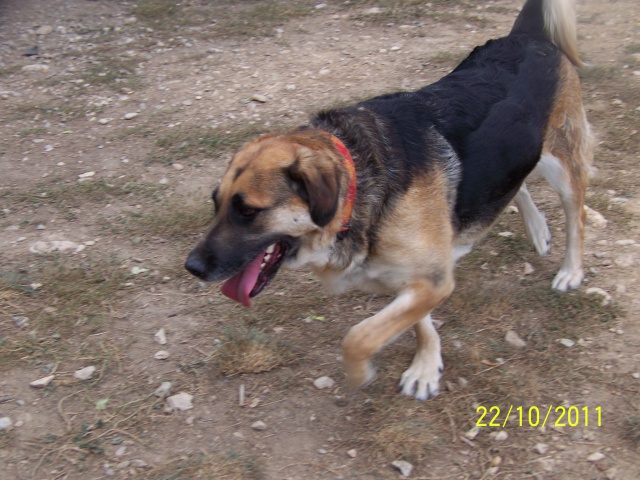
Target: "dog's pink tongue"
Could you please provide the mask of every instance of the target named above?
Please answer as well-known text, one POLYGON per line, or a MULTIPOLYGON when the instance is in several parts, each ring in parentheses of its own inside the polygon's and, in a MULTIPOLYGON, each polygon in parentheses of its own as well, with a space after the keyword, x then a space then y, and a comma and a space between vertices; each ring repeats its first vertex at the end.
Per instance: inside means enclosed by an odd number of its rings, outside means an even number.
POLYGON ((251 302, 249 295, 255 286, 261 269, 261 264, 266 253, 263 252, 243 270, 225 282, 221 288, 221 292, 226 296, 242 304, 246 307, 251 307, 251 302))

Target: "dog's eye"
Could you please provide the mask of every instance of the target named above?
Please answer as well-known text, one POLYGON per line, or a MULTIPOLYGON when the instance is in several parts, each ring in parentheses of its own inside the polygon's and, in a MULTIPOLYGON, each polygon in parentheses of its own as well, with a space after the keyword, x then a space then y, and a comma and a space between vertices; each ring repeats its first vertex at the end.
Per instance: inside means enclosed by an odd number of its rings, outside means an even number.
POLYGON ((253 208, 245 207, 240 207, 238 210, 239 214, 244 217, 247 218, 253 217, 257 212, 257 210, 253 208))

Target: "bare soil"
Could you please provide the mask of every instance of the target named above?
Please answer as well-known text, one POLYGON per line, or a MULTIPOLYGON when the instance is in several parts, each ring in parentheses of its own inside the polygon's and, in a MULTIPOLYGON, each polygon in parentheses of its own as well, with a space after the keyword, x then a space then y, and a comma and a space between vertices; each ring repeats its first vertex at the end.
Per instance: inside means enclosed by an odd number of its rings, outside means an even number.
POLYGON ((414 343, 409 333, 377 356, 378 381, 353 397, 345 398, 339 342, 350 326, 382 308, 391 298, 356 293, 330 298, 307 272, 283 272, 248 310, 219 295, 217 286, 199 284, 182 269, 183 260, 211 215, 210 191, 238 145, 261 132, 303 124, 311 112, 384 92, 416 89, 439 78, 476 45, 508 32, 522 2, 410 1, 295 2, 6 0, 0 4, 0 413, 14 425, 0 434, 0 479, 196 478, 213 479, 399 478, 391 462, 404 459, 414 466, 411 479, 640 479, 640 251, 639 143, 640 115, 640 4, 635 0, 580 0, 578 10, 580 52, 588 64, 582 71, 585 104, 599 142, 587 204, 606 218, 606 226, 588 223, 585 258, 587 277, 579 291, 556 295, 549 287, 563 255, 563 219, 556 196, 541 182, 531 188, 554 233, 552 254, 540 259, 527 241, 518 216, 506 211, 492 233, 457 269, 457 291, 439 311, 445 368, 441 395, 425 403, 403 397, 394 390, 411 357, 414 343), (172 383, 171 393, 193 394, 193 409, 171 412, 154 391, 164 380, 172 383), (483 427, 473 436, 480 406, 501 408, 497 427, 483 427), (33 253, 34 247, 55 241, 74 242, 70 250, 33 253), (553 414, 545 426, 527 418, 531 407, 553 414), (528 344, 519 350, 505 342, 506 331, 513 330, 528 344), (93 364, 97 371, 90 380, 75 380, 74 371, 93 364), (322 375, 335 379, 335 387, 318 391, 312 382, 322 375), (524 417, 503 422, 510 406, 523 407, 524 417), (558 405, 581 413, 580 419, 559 418, 558 405), (36 389, 29 382, 55 374, 48 387, 36 389), (159 346, 153 335, 164 327, 168 343, 159 346), (608 306, 600 294, 585 293, 596 286, 612 297, 608 306), (170 353, 163 361, 153 357, 160 349, 170 353), (534 269, 525 275, 525 261, 534 269))

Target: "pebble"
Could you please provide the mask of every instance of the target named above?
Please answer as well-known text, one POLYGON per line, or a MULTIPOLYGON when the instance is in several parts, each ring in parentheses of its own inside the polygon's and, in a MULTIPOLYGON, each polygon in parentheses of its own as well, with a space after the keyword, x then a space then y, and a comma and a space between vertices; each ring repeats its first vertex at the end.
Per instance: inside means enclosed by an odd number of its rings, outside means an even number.
POLYGON ((131 463, 129 460, 127 460, 117 464, 116 467, 117 470, 121 470, 125 469, 129 467, 131 463))
POLYGON ((371 15, 378 14, 382 12, 382 9, 379 7, 373 7, 368 9, 367 9, 362 12, 365 15, 371 15))
POLYGON ((480 429, 478 426, 474 426, 464 434, 465 437, 470 440, 474 440, 478 435, 480 433, 480 429))
POLYGON ((176 171, 180 171, 184 169, 184 166, 182 164, 178 163, 173 163, 172 166, 176 171))
POLYGON ((129 112, 131 113, 127 113, 122 117, 126 120, 130 120, 135 118, 140 114, 136 112, 129 112))
POLYGON ((514 233, 509 231, 505 231, 503 232, 499 232, 498 235, 505 238, 509 238, 514 236, 514 233))
POLYGON ((264 95, 260 94, 253 94, 250 99, 252 101, 254 101, 260 103, 264 103, 268 102, 268 98, 264 95))
POLYGON ((347 451, 347 456, 349 456, 351 458, 356 458, 357 456, 357 450, 355 449, 351 449, 347 451))
POLYGON ((326 449, 322 448, 321 448, 317 450, 317 453, 321 454, 319 455, 324 455, 328 453, 326 449))
POLYGON ((498 432, 497 432, 494 438, 497 441, 503 441, 507 440, 509 436, 507 432, 508 431, 502 430, 498 432))
POLYGON ((636 244, 635 240, 631 239, 620 239, 622 240, 618 240, 614 243, 617 245, 624 246, 634 245, 636 244))
POLYGON ((94 171, 89 171, 78 175, 79 180, 80 179, 84 179, 89 178, 95 176, 96 172, 94 171))
POLYGON ((44 377, 34 381, 30 383, 30 386, 34 388, 43 388, 47 386, 52 382, 55 377, 55 375, 49 375, 51 376, 44 377))
POLYGON ((316 388, 320 390, 331 388, 335 385, 335 381, 334 380, 327 376, 324 376, 317 378, 313 383, 316 388))
POLYGON ((391 463, 392 466, 397 469, 401 473, 403 477, 407 478, 410 476, 413 469, 413 465, 410 463, 406 461, 402 460, 396 460, 391 463))
POLYGON ((164 345, 167 344, 166 333, 164 328, 160 328, 154 335, 154 341, 160 345, 164 345))
POLYGON ((267 425, 263 422, 261 421, 257 421, 253 423, 252 422, 251 428, 254 430, 259 431, 263 431, 267 429, 267 425))
POLYGON ((598 451, 595 452, 587 456, 587 460, 591 462, 597 462, 607 457, 602 453, 598 451))
POLYGON ((459 384, 460 388, 464 388, 468 385, 469 381, 466 378, 462 377, 458 377, 458 386, 459 384))
POLYGON ((495 467, 499 466, 502 462, 502 458, 499 456, 497 456, 491 459, 491 465, 495 467))
POLYGON ((591 287, 586 290, 586 294, 589 295, 594 295, 594 294, 602 296, 601 306, 606 306, 610 304, 611 300, 611 295, 604 290, 600 288, 596 287, 591 287))
POLYGON ((185 392, 182 392, 167 398, 167 403, 169 407, 173 410, 184 411, 189 410, 193 408, 193 395, 189 394, 185 392))
POLYGON ((8 417, 3 417, 1 418, 0 419, 0 431, 5 431, 9 430, 13 427, 13 423, 11 419, 8 417))
POLYGON ((164 360, 169 358, 170 354, 168 351, 164 350, 160 350, 154 354, 154 358, 157 360, 164 360))
POLYGON ((33 64, 29 65, 26 65, 22 67, 22 71, 26 72, 37 73, 48 73, 50 68, 49 65, 45 64, 33 64))
POLYGON ((575 343, 574 341, 569 339, 564 338, 558 340, 559 343, 568 348, 574 347, 575 343))
POLYGON ((534 449, 538 454, 543 455, 547 453, 550 447, 548 444, 542 443, 537 443, 534 448, 534 449))
POLYGON ((126 452, 126 446, 120 446, 115 452, 115 456, 118 457, 123 457, 126 452))
POLYGON ((633 374, 632 372, 632 377, 636 379, 640 379, 640 372, 634 372, 633 374))
POLYGON ((141 459, 133 459, 135 460, 131 460, 131 464, 133 467, 140 468, 145 468, 149 466, 148 463, 141 459))
POLYGON ((26 328, 28 325, 29 320, 28 317, 20 316, 14 316, 16 317, 12 317, 12 320, 17 327, 20 328, 26 328))
POLYGON ((75 371, 73 376, 77 379, 83 381, 90 379, 96 371, 96 367, 94 366, 89 366, 75 371))
POLYGON ((626 268, 634 266, 636 262, 635 263, 635 258, 633 254, 623 254, 614 259, 614 263, 618 266, 624 268, 626 268))
POLYGON ((108 124, 113 119, 107 118, 102 118, 98 120, 98 123, 104 125, 108 124))
POLYGON ((534 268, 530 263, 526 262, 524 264, 524 268, 523 275, 525 275, 526 276, 531 274, 534 273, 535 269, 534 268))
POLYGON ((517 348, 523 348, 527 345, 526 341, 519 337, 516 332, 512 330, 508 330, 505 336, 505 341, 510 345, 517 348))
POLYGON ((608 222, 602 214, 591 208, 585 205, 585 209, 587 216, 587 223, 598 228, 602 228, 606 227, 608 222))
POLYGON ((53 32, 53 27, 49 25, 43 25, 36 29, 35 34, 38 35, 43 35, 41 36, 47 35, 53 32))
POLYGON ((62 240, 64 241, 49 241, 51 242, 40 241, 36 242, 29 248, 29 252, 36 254, 46 254, 58 251, 63 252, 73 250, 75 254, 83 250, 85 246, 84 245, 80 245, 74 242, 68 241, 62 240))

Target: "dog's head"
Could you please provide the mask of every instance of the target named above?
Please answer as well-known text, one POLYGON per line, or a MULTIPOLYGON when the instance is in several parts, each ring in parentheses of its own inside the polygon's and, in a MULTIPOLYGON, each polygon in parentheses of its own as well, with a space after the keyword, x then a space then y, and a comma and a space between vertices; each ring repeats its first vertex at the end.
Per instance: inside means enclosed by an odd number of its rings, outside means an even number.
POLYGON ((222 288, 224 294, 246 306, 250 306, 250 299, 264 289, 284 262, 294 260, 300 247, 310 235, 321 233, 337 233, 341 225, 341 218, 338 212, 342 204, 342 194, 345 190, 345 174, 340 155, 327 134, 311 130, 304 130, 285 135, 266 135, 246 144, 234 156, 212 197, 215 205, 215 216, 207 232, 188 256, 185 266, 190 273, 206 281, 227 280, 222 288))

